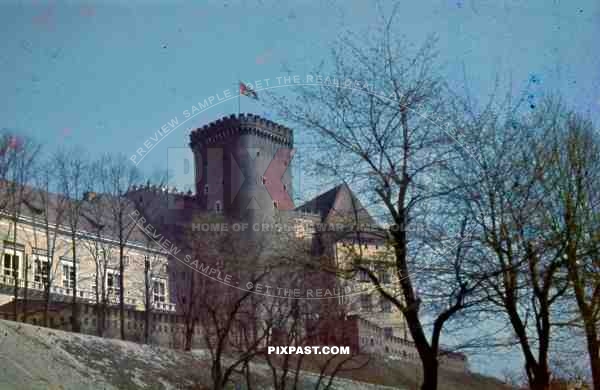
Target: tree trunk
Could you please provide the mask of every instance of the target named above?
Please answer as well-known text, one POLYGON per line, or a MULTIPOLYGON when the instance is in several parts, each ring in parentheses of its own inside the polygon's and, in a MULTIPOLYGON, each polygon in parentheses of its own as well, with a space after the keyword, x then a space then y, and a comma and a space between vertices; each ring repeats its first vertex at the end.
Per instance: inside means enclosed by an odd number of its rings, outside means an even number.
POLYGON ((195 321, 192 319, 186 321, 186 328, 185 341, 184 350, 186 351, 190 351, 192 347, 192 343, 194 330, 195 321))
POLYGON ((120 300, 119 304, 120 314, 120 335, 122 340, 125 340, 125 333, 124 318, 125 320, 124 311, 124 246, 122 242, 119 249, 120 260, 119 271, 119 278, 120 282, 119 288, 120 300))
POLYGON ((150 262, 147 257, 145 260, 144 270, 145 270, 144 274, 145 302, 145 309, 144 318, 145 322, 144 329, 144 343, 148 344, 149 340, 150 312, 151 314, 150 285, 149 275, 150 267, 150 262))
POLYGON ((585 325, 587 346, 590 359, 590 364, 592 373, 593 387, 595 390, 600 389, 600 341, 598 337, 598 333, 593 321, 590 319, 587 320, 585 325))
POLYGON ((150 318, 151 312, 148 308, 145 313, 145 317, 144 336, 144 341, 147 345, 149 342, 149 338, 150 334, 149 329, 150 331, 150 318))
POLYGON ((225 388, 224 384, 222 382, 222 371, 221 366, 219 361, 219 357, 217 357, 213 363, 212 369, 211 371, 213 382, 213 389, 216 390, 221 390, 225 388))
POLYGON ((13 269, 14 289, 13 294, 14 292, 14 310, 13 308, 14 321, 18 321, 18 296, 19 288, 18 284, 19 280, 18 269, 19 271, 18 265, 15 261, 16 255, 16 250, 17 228, 17 217, 15 214, 13 221, 14 223, 13 228, 13 269))
POLYGON ((23 301, 23 314, 22 321, 26 323, 28 317, 27 313, 28 291, 28 284, 29 280, 28 278, 29 264, 28 257, 25 253, 23 256, 24 282, 23 301))
POLYGON ((547 368, 543 367, 538 364, 531 366, 526 364, 526 369, 528 377, 530 389, 533 390, 546 390, 550 389, 550 374, 547 368))
MULTIPOLYGON (((79 306, 77 300, 77 262, 76 257, 77 253, 76 248, 76 238, 75 234, 72 234, 72 255, 73 275, 74 273, 73 282, 72 307, 72 311, 71 322, 72 331, 78 333, 80 332, 79 315, 79 306)), ((71 275, 68 275, 69 280, 71 275)))
MULTIPOLYGON (((46 263, 46 282, 44 286, 44 302, 43 323, 45 327, 49 327, 49 316, 50 300, 51 278, 50 274, 51 270, 51 264, 53 264, 53 256, 50 255, 50 251, 48 251, 48 260, 46 263)), ((48 241, 48 236, 47 239, 48 241)))
POLYGON ((432 354, 428 354, 430 355, 422 359, 423 377, 423 381, 421 386, 421 390, 437 390, 438 380, 438 362, 437 357, 432 354))

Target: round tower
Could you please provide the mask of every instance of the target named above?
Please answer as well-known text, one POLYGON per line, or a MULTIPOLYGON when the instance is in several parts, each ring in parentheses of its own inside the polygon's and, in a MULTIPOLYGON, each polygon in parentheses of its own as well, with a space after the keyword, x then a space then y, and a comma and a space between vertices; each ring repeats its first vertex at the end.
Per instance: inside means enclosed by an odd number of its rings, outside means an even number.
POLYGON ((273 215, 276 210, 293 209, 291 163, 293 155, 293 130, 256 115, 250 114, 241 114, 222 118, 190 132, 190 145, 194 154, 196 173, 196 186, 200 207, 205 210, 219 213, 251 223, 260 222, 273 215))

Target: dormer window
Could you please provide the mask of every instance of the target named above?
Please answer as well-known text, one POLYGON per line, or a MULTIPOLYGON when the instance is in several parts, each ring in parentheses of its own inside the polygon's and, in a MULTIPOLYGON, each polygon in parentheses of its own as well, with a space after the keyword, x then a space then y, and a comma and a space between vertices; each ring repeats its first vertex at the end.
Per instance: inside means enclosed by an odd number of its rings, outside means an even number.
POLYGON ((276 201, 274 201, 273 204, 274 209, 277 209, 278 207, 278 202, 276 201))

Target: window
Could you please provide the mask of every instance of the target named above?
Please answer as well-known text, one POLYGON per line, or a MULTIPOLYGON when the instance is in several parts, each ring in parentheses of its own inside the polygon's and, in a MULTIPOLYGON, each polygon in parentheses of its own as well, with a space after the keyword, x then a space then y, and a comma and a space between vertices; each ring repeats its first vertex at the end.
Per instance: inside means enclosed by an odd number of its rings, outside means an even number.
POLYGON ((7 276, 11 276, 19 279, 20 271, 20 261, 22 257, 22 252, 18 251, 15 252, 11 249, 5 249, 3 265, 3 275, 7 276))
POLYGON ((276 201, 274 201, 273 204, 274 209, 277 209, 278 207, 278 202, 276 201))
POLYGON ((215 211, 218 213, 222 212, 221 211, 221 206, 220 201, 216 201, 215 204, 215 211))
POLYGON ((385 327, 384 330, 384 336, 389 338, 393 336, 393 328, 391 327, 385 327))
POLYGON ((283 186, 283 190, 286 191, 287 191, 287 185, 284 184, 283 186))
POLYGON ((388 300, 382 297, 380 301, 381 311, 385 313, 390 313, 392 310, 391 302, 388 300))
POLYGON ((359 275, 359 281, 363 282, 367 282, 370 280, 368 274, 366 270, 362 270, 362 268, 359 272, 358 277, 359 275))
POLYGON ((266 177, 264 176, 261 177, 262 183, 264 185, 265 185, 267 180, 266 181, 266 177))
POLYGON ((369 295, 363 294, 360 299, 361 303, 361 307, 363 311, 371 311, 371 298, 369 295))
POLYGON ((206 196, 209 192, 209 186, 207 183, 204 187, 204 193, 206 196))
POLYGON ((161 280, 155 279, 153 283, 153 302, 158 303, 156 302, 164 303, 166 300, 166 284, 164 280, 161 280))
POLYGON ((130 256, 123 256, 123 262, 124 266, 128 266, 130 263, 130 256))
POLYGON ((48 270, 49 260, 47 255, 47 251, 43 249, 33 248, 32 252, 34 260, 34 282, 40 283, 47 284, 48 280, 48 270))
POLYGON ((66 288, 74 288, 75 282, 75 270, 72 264, 71 265, 64 263, 63 262, 62 269, 63 287, 66 288))
POLYGON ((388 271, 384 269, 380 270, 379 271, 379 279, 381 283, 390 283, 390 275, 388 271))
POLYGON ((107 292, 110 294, 114 293, 119 295, 120 291, 120 283, 119 272, 117 271, 111 270, 107 270, 107 277, 106 282, 107 292))

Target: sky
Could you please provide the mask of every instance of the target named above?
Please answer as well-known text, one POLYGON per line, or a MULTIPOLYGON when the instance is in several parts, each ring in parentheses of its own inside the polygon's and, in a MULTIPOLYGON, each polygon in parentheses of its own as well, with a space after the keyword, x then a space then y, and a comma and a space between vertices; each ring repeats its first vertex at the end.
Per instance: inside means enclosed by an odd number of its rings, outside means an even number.
MULTIPOLYGON (((360 35, 377 26, 377 13, 372 1, 315 0, 279 1, 266 0, 186 2, 148 1, 57 2, 0 0, 0 25, 3 47, 0 57, 0 83, 3 92, 0 107, 0 128, 31 135, 50 152, 62 145, 83 147, 92 157, 107 151, 132 156, 164 125, 175 118, 181 123, 158 142, 137 166, 146 173, 167 166, 170 153, 189 154, 187 129, 200 127, 210 121, 238 111, 238 81, 251 82, 283 76, 285 66, 302 76, 328 58, 330 45, 349 31, 360 35), (184 122, 184 111, 212 96, 224 96, 227 89, 234 97, 213 105, 184 122)), ((500 0, 406 1, 402 0, 396 28, 399 38, 419 45, 430 34, 437 34, 444 75, 454 86, 466 85, 475 98, 484 99, 492 92, 496 76, 511 81, 517 90, 534 78, 531 102, 552 91, 564 94, 568 104, 598 121, 600 113, 600 3, 596 0, 532 0, 528 1, 500 0)), ((493 360, 475 358, 474 368, 499 376, 508 362, 500 356, 493 360)), ((278 119, 258 102, 243 97, 240 110, 278 119)), ((389 9, 389 2, 383 1, 384 9, 389 9)))

